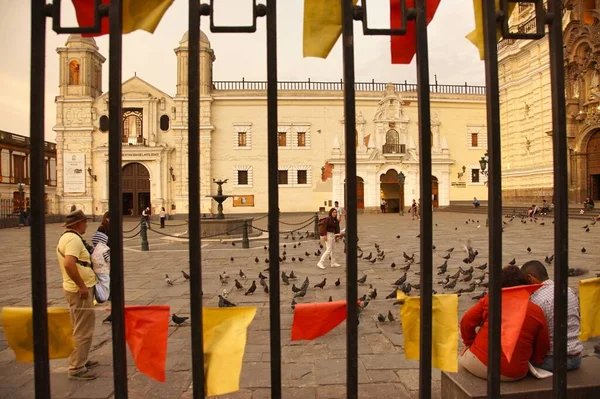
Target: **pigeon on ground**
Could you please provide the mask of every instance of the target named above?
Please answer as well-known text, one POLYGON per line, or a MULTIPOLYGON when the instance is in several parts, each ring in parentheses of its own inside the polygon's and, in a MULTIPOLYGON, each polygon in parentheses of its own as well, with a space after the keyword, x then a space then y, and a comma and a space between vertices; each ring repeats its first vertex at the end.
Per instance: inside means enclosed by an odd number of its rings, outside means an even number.
POLYGON ((183 276, 185 280, 189 280, 190 279, 190 275, 186 273, 186 272, 182 270, 182 272, 181 270, 183 276))
POLYGON ((387 317, 390 322, 391 322, 395 321, 395 317, 393 315, 391 311, 388 311, 388 313, 387 317))
POLYGON ((392 266, 390 266, 392 270, 394 270, 396 266, 396 265, 393 261, 391 265, 392 266))
POLYGON ((296 293, 300 291, 301 291, 301 289, 296 287, 294 283, 292 286, 292 292, 296 293))
POLYGON ((286 273, 282 271, 282 275, 281 275, 283 283, 286 285, 289 285, 289 277, 285 274, 286 273))
POLYGON ((516 260, 514 257, 508 264, 512 266, 514 266, 516 264, 516 260))
POLYGON ((294 271, 291 271, 290 275, 287 277, 290 279, 297 279, 297 278, 294 273, 294 271))
POLYGON ((245 295, 253 294, 255 291, 257 287, 256 285, 256 281, 254 279, 252 283, 252 284, 249 288, 245 293, 245 295))
POLYGON ((185 322, 185 321, 189 319, 189 317, 180 317, 173 313, 172 316, 172 320, 175 324, 180 325, 185 322))
POLYGON ((233 262, 234 262, 235 258, 234 260, 234 257, 230 257, 230 261, 233 262))
POLYGON ((487 268, 488 264, 486 263, 483 264, 479 266, 477 266, 477 269, 481 270, 485 270, 487 268))
POLYGON ((259 263, 260 261, 258 257, 255 257, 255 263, 259 263))
POLYGON ((264 280, 268 278, 261 273, 263 272, 259 272, 258 278, 262 280, 264 280))
POLYGON ((239 290, 244 289, 243 285, 236 279, 234 280, 235 286, 235 288, 239 290))
POLYGON ((340 278, 339 278, 334 282, 336 283, 334 283, 336 287, 339 287, 341 283, 340 280, 340 278))
POLYGON ((241 269, 240 268, 239 275, 240 277, 244 279, 247 279, 246 275, 245 275, 241 269))
POLYGON ((328 302, 332 302, 333 301, 332 296, 329 296, 328 302))
POLYGON ((221 295, 217 296, 219 297, 218 307, 235 307, 236 305, 225 298, 221 295))
POLYGON ((404 275, 400 277, 397 281, 396 281, 391 285, 399 286, 403 284, 406 280, 407 279, 407 275, 405 272, 404 275))
POLYGON ((376 299, 377 295, 377 291, 378 290, 374 289, 373 290, 369 295, 370 298, 372 299, 376 299))
POLYGON ((314 285, 314 288, 319 288, 323 289, 326 284, 327 278, 324 278, 322 282, 314 285))
POLYGON ((397 289, 395 289, 384 299, 393 299, 397 297, 397 289))
POLYGON ((386 319, 385 316, 380 313, 379 313, 377 317, 378 321, 381 322, 385 322, 386 319))
POLYGON ((167 273, 165 276, 165 281, 168 286, 172 286, 173 284, 172 280, 169 277, 167 273))
POLYGON ((582 247, 581 251, 582 253, 586 253, 587 252, 585 247, 582 247))
POLYGON ((305 296, 307 291, 305 290, 307 289, 305 289, 300 291, 294 295, 294 298, 301 298, 305 296))

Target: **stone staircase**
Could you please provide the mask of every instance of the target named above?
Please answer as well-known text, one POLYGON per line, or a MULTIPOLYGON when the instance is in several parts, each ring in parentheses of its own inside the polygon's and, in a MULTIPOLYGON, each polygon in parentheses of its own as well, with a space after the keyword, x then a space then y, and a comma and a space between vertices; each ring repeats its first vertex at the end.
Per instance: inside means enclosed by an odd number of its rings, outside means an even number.
MULTIPOLYGON (((464 203, 452 204, 449 206, 436 209, 439 212, 448 212, 486 215, 488 212, 488 208, 487 204, 482 204, 479 208, 475 208, 470 204, 464 203)), ((600 211, 597 209, 585 212, 585 214, 580 214, 581 207, 573 206, 569 207, 568 215, 569 219, 585 220, 589 220, 600 215, 600 211)), ((525 214, 529 208, 529 206, 516 205, 507 205, 503 205, 502 215, 510 215, 515 214, 519 216, 525 214)), ((553 218, 553 213, 551 212, 547 215, 541 217, 549 218, 553 218)))

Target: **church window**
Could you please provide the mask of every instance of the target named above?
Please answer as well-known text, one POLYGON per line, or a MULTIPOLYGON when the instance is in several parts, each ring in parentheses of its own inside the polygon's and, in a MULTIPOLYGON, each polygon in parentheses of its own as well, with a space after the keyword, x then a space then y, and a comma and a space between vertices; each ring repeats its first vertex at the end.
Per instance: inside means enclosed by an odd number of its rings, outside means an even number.
POLYGON ((405 144, 400 144, 400 136, 397 130, 391 128, 386 134, 386 142, 383 149, 384 154, 394 154, 405 153, 405 144))
POLYGON ((471 134, 471 147, 478 147, 478 138, 479 134, 474 132, 472 133, 471 134))
POLYGON ((99 127, 100 131, 105 132, 107 132, 109 129, 109 117, 106 115, 104 115, 100 117, 99 122, 99 127))
POLYGON ((246 132, 238 132, 238 147, 246 147, 247 145, 247 136, 246 132))
POLYGON ((237 185, 248 185, 248 171, 246 170, 239 170, 237 171, 238 179, 237 185))
POLYGON ((142 109, 123 109, 123 135, 122 142, 131 145, 138 145, 144 143, 143 137, 142 122, 142 109))
POLYGON ((165 132, 169 130, 170 124, 170 119, 168 115, 162 115, 160 118, 160 127, 161 131, 165 132))
POLYGON ((284 132, 279 132, 278 135, 278 146, 282 147, 286 147, 287 145, 287 134, 284 130, 284 132))
POLYGON ((297 139, 298 141, 297 146, 300 147, 305 147, 306 145, 306 133, 304 132, 298 132, 297 135, 297 139))
POLYGON ((279 170, 278 173, 278 184, 281 185, 287 185, 288 183, 288 170, 279 170))
POLYGON ((302 185, 308 184, 307 170, 297 170, 297 184, 302 185))
POLYGON ((69 64, 69 84, 72 85, 79 85, 80 83, 80 66, 78 61, 74 60, 71 60, 69 64))

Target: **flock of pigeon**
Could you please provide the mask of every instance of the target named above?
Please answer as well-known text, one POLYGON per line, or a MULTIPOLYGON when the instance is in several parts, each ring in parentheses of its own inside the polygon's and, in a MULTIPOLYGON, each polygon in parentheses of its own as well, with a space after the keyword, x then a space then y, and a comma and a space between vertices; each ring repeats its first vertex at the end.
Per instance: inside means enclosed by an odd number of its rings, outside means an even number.
MULTIPOLYGON (((436 268, 436 274, 442 278, 436 282, 444 292, 453 293, 459 295, 473 293, 479 288, 484 288, 470 298, 477 301, 486 295, 489 283, 486 279, 488 266, 487 262, 477 265, 478 250, 474 248, 468 239, 466 244, 462 246, 464 255, 459 255, 458 259, 462 259, 458 267, 449 272, 449 262, 456 253, 454 247, 446 249, 441 257, 445 261, 436 268), (463 288, 456 288, 459 283, 463 288)), ((232 291, 241 292, 246 296, 255 294, 259 284, 264 294, 269 294, 269 257, 262 260, 256 255, 253 262, 258 265, 264 262, 266 268, 258 273, 257 278, 249 278, 241 268, 233 279, 226 271, 219 275, 219 281, 224 288, 218 296, 218 307, 233 307, 237 305, 228 299, 232 291), (233 286, 229 288, 232 279, 233 286)), ((308 231, 304 234, 291 233, 281 238, 287 242, 282 244, 279 259, 282 269, 291 263, 299 265, 314 254, 310 262, 315 263, 322 253, 323 244, 317 241, 301 241, 305 238, 312 238, 312 234, 308 231), (314 252, 306 250, 301 246, 317 242, 318 246, 314 252)), ((420 290, 420 285, 408 282, 408 273, 415 264, 419 265, 414 253, 410 255, 403 251, 404 265, 397 265, 393 261, 390 266, 391 271, 399 270, 404 273, 390 285, 394 288, 385 300, 394 299, 393 305, 398 305, 403 302, 396 299, 398 290, 408 296, 420 290)), ((292 269, 290 272, 281 271, 282 290, 285 286, 290 286, 292 295, 291 308, 294 309, 298 301, 303 300, 311 286, 308 275, 297 287, 298 277, 292 269)), ((358 259, 372 265, 384 262, 387 253, 375 242, 367 256, 362 248, 358 247, 358 259)), ((359 307, 359 314, 378 296, 377 289, 369 284, 367 293, 360 298, 359 307)), ((537 223, 539 219, 512 215, 506 217, 509 221, 502 221, 505 227, 514 220, 520 218, 521 223, 537 223)), ((385 317, 381 312, 376 316, 379 322, 396 321, 391 309, 385 317)), ((329 282, 325 276, 319 283, 312 285, 312 289, 323 290, 329 282)), ((578 276, 588 272, 577 268, 569 268, 569 276, 578 276)), ((172 314, 172 321, 178 325, 189 319, 172 314)), ((364 274, 356 282, 362 286, 367 284, 368 274, 364 274)), ((544 260, 547 265, 553 264, 554 255, 546 255, 544 260)), ((478 220, 468 218, 465 223, 481 227, 478 220)), ((590 225, 594 225, 596 220, 582 227, 586 232, 590 232, 590 225)), ((173 285, 173 280, 165 274, 165 281, 168 286, 173 285)), ((342 281, 338 277, 334 284, 336 288, 341 286, 342 281)), ((190 277, 185 271, 181 271, 183 278, 187 281, 190 277)), ((517 261, 513 258, 508 264, 516 265, 517 261)), ((527 253, 531 255, 532 249, 527 247, 527 253)), ((230 256, 230 262, 235 262, 235 258, 230 256)), ((581 252, 586 253, 586 248, 582 247, 581 252)), ((546 222, 540 221, 539 225, 543 226, 546 222)), ((263 246, 264 251, 268 250, 268 246, 263 246)), ((251 260, 245 264, 250 267, 251 260)), ((334 299, 329 295, 329 302, 334 299)), ((398 234, 395 239, 401 239, 398 234)), ((418 269, 414 274, 419 275, 418 269)), ((432 249, 436 251, 435 244, 432 249)), ((235 247, 235 242, 230 243, 235 247)), ((438 293, 434 288, 433 293, 438 293)))

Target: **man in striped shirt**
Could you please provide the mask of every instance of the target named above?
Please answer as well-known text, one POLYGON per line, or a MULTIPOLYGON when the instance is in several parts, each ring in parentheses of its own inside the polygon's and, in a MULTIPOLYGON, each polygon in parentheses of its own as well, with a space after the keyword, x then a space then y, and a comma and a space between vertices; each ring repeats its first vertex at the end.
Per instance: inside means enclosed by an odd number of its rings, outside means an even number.
MULTIPOLYGON (((533 260, 525 263, 521 269, 528 279, 533 284, 543 284, 540 288, 530 296, 530 301, 541 307, 546 317, 549 332, 550 344, 550 349, 545 360, 542 364, 534 364, 534 366, 553 372, 553 349, 554 317, 554 282, 550 280, 545 266, 537 260, 533 260)), ((578 296, 568 287, 567 331, 567 369, 571 370, 579 368, 581 364, 581 356, 583 349, 583 345, 578 339, 580 332, 580 318, 578 296)))

